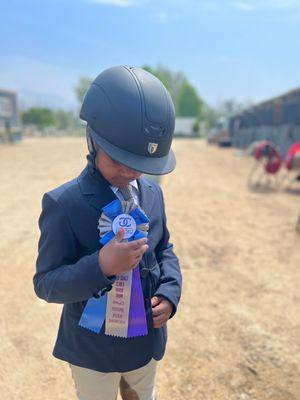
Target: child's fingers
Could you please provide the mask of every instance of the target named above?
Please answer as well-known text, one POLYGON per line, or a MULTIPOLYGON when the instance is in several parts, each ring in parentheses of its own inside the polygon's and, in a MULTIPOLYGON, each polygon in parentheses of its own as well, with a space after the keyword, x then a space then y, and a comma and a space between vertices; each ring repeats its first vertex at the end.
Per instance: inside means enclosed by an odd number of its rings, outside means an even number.
POLYGON ((158 305, 158 307, 154 307, 152 310, 152 313, 154 317, 158 317, 157 316, 165 314, 165 310, 161 309, 158 305))
POLYGON ((147 243, 148 239, 147 238, 143 238, 141 239, 140 239, 125 243, 124 244, 128 249, 133 250, 137 250, 141 248, 141 246, 145 245, 147 243))
POLYGON ((165 324, 167 320, 168 319, 164 316, 157 316, 159 317, 154 317, 153 320, 153 324, 154 328, 158 328, 165 324))
POLYGON ((152 308, 152 312, 153 316, 156 316, 164 314, 166 311, 165 307, 161 304, 156 305, 158 306, 152 308))
POLYGON ((160 302, 160 299, 156 296, 155 296, 151 298, 151 303, 152 307, 156 307, 160 302))
POLYGON ((147 250, 148 250, 149 246, 145 244, 143 245, 137 249, 132 251, 134 252, 132 253, 134 257, 139 257, 143 255, 147 250))

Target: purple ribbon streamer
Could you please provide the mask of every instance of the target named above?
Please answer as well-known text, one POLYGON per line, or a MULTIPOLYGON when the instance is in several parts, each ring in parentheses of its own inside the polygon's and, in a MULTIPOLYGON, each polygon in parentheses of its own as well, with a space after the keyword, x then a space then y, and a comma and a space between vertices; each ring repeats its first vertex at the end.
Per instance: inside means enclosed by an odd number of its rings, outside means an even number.
POLYGON ((139 269, 139 265, 133 269, 132 274, 132 282, 130 303, 129 316, 129 321, 128 326, 127 337, 134 337, 138 336, 147 335, 148 333, 146 317, 142 287, 141 283, 139 269))

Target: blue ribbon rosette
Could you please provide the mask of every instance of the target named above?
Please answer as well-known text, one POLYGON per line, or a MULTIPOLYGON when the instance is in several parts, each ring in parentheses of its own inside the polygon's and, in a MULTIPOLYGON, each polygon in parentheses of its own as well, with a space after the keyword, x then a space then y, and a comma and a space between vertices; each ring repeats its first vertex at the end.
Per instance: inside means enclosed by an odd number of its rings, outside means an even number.
MULTIPOLYGON (((148 333, 142 288, 139 273, 139 266, 137 265, 133 270, 119 276, 117 276, 111 292, 101 295, 101 291, 99 292, 100 298, 90 298, 87 303, 80 318, 79 325, 96 333, 99 333, 105 320, 107 319, 105 334, 126 337, 132 337, 144 335, 148 333), (127 298, 127 313, 121 303, 126 303, 127 298), (122 322, 124 328, 118 328, 118 324, 122 322), (109 328, 110 321, 114 328, 109 328)), ((139 239, 147 236, 149 228, 149 219, 142 209, 134 203, 133 199, 126 201, 121 201, 116 199, 104 207, 98 223, 98 227, 100 235, 100 243, 104 245, 114 238, 120 227, 124 228, 124 240, 131 241, 139 239)))

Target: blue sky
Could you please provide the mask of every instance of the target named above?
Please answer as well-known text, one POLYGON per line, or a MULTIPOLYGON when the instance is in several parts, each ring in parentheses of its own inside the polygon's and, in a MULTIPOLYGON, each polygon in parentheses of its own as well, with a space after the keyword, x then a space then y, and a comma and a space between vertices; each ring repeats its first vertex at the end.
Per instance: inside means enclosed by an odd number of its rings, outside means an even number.
POLYGON ((160 63, 174 70, 182 70, 196 87, 201 97, 213 106, 225 99, 234 98, 240 101, 251 100, 255 102, 277 95, 300 85, 300 0, 123 0, 10 0, 1 4, 0 46, 0 87, 17 90, 23 107, 36 104, 64 107, 77 107, 73 89, 80 75, 94 77, 104 69, 112 65, 125 64, 155 66, 160 63))

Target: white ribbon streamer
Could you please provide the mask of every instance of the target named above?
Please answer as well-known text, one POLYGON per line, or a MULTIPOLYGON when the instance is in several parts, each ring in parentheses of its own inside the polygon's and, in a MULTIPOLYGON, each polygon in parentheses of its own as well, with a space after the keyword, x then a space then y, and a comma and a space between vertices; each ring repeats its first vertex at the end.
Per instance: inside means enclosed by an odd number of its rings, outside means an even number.
POLYGON ((129 314, 131 291, 132 274, 132 270, 121 274, 116 277, 116 280, 112 288, 108 293, 106 314, 105 331, 105 335, 111 335, 126 338, 128 329, 129 314))

